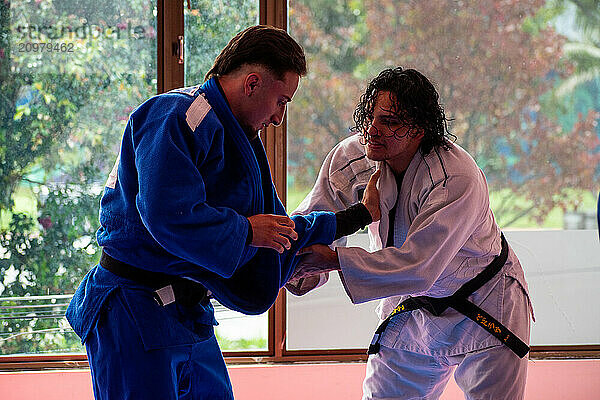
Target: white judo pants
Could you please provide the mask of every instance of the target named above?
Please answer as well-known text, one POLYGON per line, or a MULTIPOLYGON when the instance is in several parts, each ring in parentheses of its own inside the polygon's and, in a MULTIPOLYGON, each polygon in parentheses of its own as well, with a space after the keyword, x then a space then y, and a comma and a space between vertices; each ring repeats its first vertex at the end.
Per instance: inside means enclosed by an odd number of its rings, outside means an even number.
POLYGON ((454 369, 454 377, 459 387, 465 394, 466 400, 520 400, 524 398, 528 357, 521 359, 505 346, 498 346, 458 356, 432 356, 381 346, 379 353, 368 357, 366 377, 363 384, 363 400, 396 400, 439 399, 454 369))
MULTIPOLYGON (((363 400, 396 400, 439 399, 453 372, 457 384, 464 393, 467 400, 523 400, 527 375, 528 355, 521 359, 512 350, 498 342, 498 346, 481 349, 464 354, 431 356, 426 354, 407 351, 399 348, 392 348, 382 345, 378 353, 368 357, 366 375, 363 385, 363 400)), ((530 334, 529 305, 526 296, 522 295, 516 281, 507 287, 503 305, 508 324, 513 333, 528 343, 530 334)))

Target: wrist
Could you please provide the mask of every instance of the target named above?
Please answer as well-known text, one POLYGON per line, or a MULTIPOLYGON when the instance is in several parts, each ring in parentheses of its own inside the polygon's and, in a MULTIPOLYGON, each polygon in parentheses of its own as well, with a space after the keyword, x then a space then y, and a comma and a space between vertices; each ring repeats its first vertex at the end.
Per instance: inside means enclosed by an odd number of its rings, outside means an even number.
POLYGON ((375 216, 373 211, 368 207, 366 203, 361 202, 356 204, 355 205, 355 206, 357 210, 357 217, 360 219, 360 223, 364 226, 368 225, 374 221, 375 220, 375 216))
POLYGON ((247 246, 251 244, 253 239, 253 233, 252 224, 251 224, 249 219, 247 217, 248 225, 247 231, 246 246, 247 246))
POLYGON ((332 251, 331 255, 330 264, 333 269, 331 270, 339 270, 341 269, 339 261, 339 259, 337 251, 337 247, 332 251))

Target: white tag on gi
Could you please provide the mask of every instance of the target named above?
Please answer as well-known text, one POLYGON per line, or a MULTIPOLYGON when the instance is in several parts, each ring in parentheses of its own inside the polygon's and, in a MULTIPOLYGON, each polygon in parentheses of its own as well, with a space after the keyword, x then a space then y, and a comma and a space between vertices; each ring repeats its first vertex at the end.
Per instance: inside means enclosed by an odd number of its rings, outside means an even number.
POLYGON ((172 285, 168 285, 155 291, 156 295, 159 297, 161 302, 162 302, 161 306, 165 306, 174 302, 175 302, 175 297, 172 285))
POLYGON ((200 94, 192 103, 188 109, 186 113, 186 121, 193 132, 197 128, 208 113, 212 107, 210 105, 204 96, 204 94, 200 94))
POLYGON ((118 168, 120 160, 120 152, 117 157, 116 161, 110 173, 107 181, 105 185, 107 187, 112 188, 110 189, 115 189, 118 176, 118 168))

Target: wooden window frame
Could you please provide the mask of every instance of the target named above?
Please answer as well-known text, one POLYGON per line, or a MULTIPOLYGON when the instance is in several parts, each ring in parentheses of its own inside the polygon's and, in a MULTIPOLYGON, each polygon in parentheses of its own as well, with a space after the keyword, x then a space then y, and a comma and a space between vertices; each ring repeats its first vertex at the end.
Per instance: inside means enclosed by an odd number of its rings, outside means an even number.
MULTIPOLYGON (((268 349, 260 351, 227 351, 223 353, 228 364, 284 363, 307 362, 363 362, 367 360, 366 349, 304 350, 286 350, 286 291, 281 290, 274 305, 268 312, 268 349)), ((162 93, 184 85, 184 64, 179 63, 177 51, 180 39, 184 34, 184 5, 182 0, 157 0, 157 92, 162 93)), ((0 371, 66 369, 89 368, 86 354, 56 354, 54 355, 38 355, 0 356, 0 371)), ((282 201, 286 203, 287 145, 287 116, 279 127, 269 126, 262 135, 275 186, 282 201)), ((596 359, 600 357, 600 344, 593 345, 543 346, 531 346, 530 359, 596 359)), ((259 0, 259 23, 278 27, 288 29, 287 0, 259 0)))

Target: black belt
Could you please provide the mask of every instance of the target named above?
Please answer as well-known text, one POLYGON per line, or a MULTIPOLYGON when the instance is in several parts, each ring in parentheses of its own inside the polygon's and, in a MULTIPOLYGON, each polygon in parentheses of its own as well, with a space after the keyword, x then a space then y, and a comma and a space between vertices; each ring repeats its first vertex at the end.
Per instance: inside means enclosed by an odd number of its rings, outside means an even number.
POLYGON ((191 280, 172 275, 150 271, 135 267, 115 259, 103 251, 100 260, 100 265, 112 273, 120 277, 125 278, 149 287, 154 290, 153 296, 160 306, 164 306, 175 301, 182 305, 190 307, 209 299, 209 291, 201 284, 191 280))
POLYGON ((466 298, 494 277, 502 268, 508 258, 508 245, 503 234, 501 234, 502 248, 501 252, 482 272, 459 288, 452 296, 438 298, 426 296, 411 297, 400 303, 384 321, 378 327, 368 350, 368 354, 377 354, 380 348, 379 339, 393 317, 398 314, 423 308, 435 316, 440 316, 449 306, 469 318, 497 338, 522 359, 529 351, 529 346, 494 318, 466 298))

